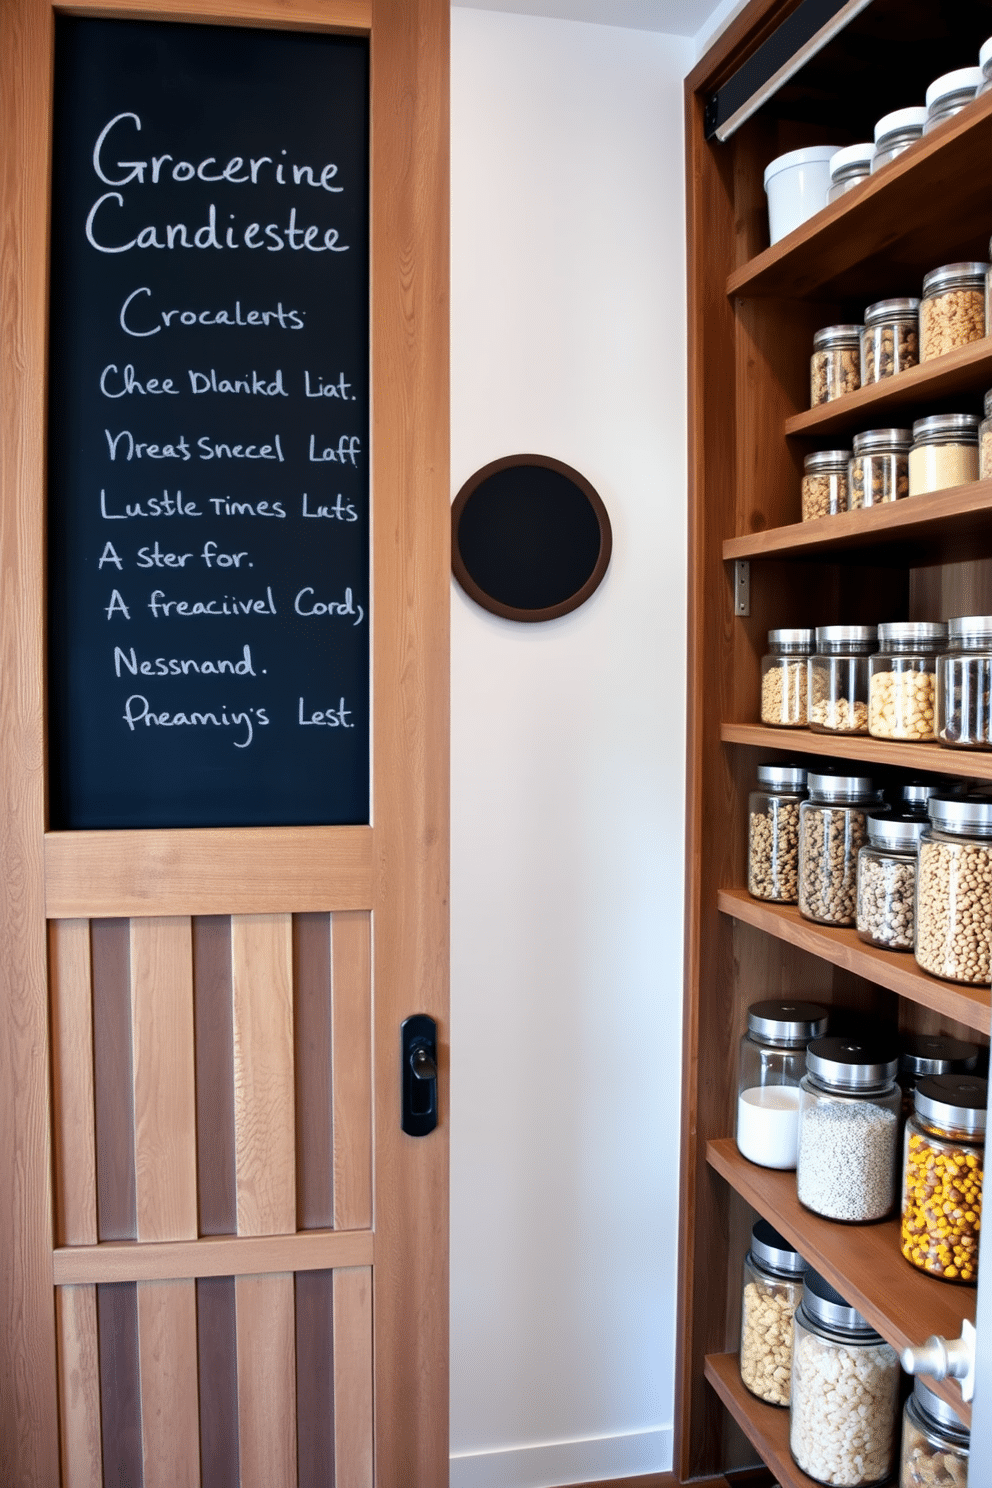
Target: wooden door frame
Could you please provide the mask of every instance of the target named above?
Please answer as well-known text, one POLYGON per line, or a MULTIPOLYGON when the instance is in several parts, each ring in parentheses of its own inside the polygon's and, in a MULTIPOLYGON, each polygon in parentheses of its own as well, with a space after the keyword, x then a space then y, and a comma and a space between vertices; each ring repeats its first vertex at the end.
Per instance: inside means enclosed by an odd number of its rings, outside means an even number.
POLYGON ((52 1139, 46 918, 371 909, 373 914, 375 1135, 373 1270, 376 1483, 382 1488, 442 1488, 448 1481, 448 1181, 446 1080, 448 1059, 448 634, 449 626, 448 149, 449 0, 5 0, 0 15, 0 311, 0 758, 4 802, 0 823, 0 1125, 5 1141, 0 1176, 0 1429, 6 1483, 49 1488, 60 1482, 53 1257, 52 1139), (46 832, 44 491, 48 312, 48 249, 54 12, 368 34, 371 40, 372 540, 374 592, 398 595, 394 624, 373 626, 372 827, 56 833, 46 832), (413 1010, 438 1019, 442 1092, 440 1129, 429 1139, 409 1139, 399 1129, 399 1024, 413 1010))

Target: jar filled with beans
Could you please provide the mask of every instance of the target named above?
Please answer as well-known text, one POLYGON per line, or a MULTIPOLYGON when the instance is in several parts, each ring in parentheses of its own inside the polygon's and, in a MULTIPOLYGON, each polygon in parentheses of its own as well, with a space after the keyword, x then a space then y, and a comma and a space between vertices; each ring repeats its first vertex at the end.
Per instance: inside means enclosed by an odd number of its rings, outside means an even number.
POLYGON ((804 917, 823 924, 849 926, 856 923, 858 853, 867 840, 867 813, 885 811, 882 795, 868 776, 809 773, 808 777, 809 799, 800 804, 799 883, 799 910, 804 917))
POLYGON ((916 1085, 926 1076, 942 1074, 969 1074, 977 1071, 982 1052, 978 1045, 941 1034, 905 1035, 900 1037, 898 1082, 902 1093, 902 1112, 904 1121, 913 1113, 916 1085))
POLYGON ((947 626, 942 622, 891 622, 878 626, 879 649, 870 659, 868 714, 868 731, 873 737, 908 742, 928 742, 935 738, 935 682, 937 655, 947 644, 947 626))
POLYGON ((938 741, 944 746, 987 750, 992 749, 992 615, 957 617, 948 621, 948 648, 938 657, 936 673, 936 733, 938 741))
POLYGON ((791 764, 780 765, 762 764, 757 767, 758 788, 749 795, 748 890, 754 898, 781 903, 796 903, 798 894, 799 805, 806 797, 807 769, 791 764))
POLYGON ((807 628, 781 628, 768 631, 768 652, 761 661, 761 694, 760 715, 762 724, 783 727, 805 727, 807 723, 807 661, 814 648, 814 631, 807 628))
POLYGON ((913 441, 911 430, 893 429, 869 430, 854 437, 848 476, 848 510, 854 510, 904 498, 909 493, 909 454, 913 441))
POLYGON ((808 721, 812 731, 851 734, 868 733, 868 696, 870 667, 869 658, 878 648, 876 626, 830 625, 816 628, 816 651, 809 661, 808 694, 808 721))
POLYGON ((760 1219, 752 1227, 751 1248, 744 1258, 740 1359, 740 1372, 743 1383, 752 1394, 771 1404, 788 1407, 790 1400, 791 1372, 794 1314, 801 1300, 806 1262, 766 1220, 760 1219))
POLYGON ((918 1377, 914 1382, 913 1394, 907 1399, 903 1416, 899 1488, 967 1488, 971 1433, 952 1409, 918 1377))
POLYGON ((920 311, 920 345, 921 361, 925 362, 950 351, 983 338, 985 334, 985 289, 989 263, 969 261, 946 265, 931 271, 924 277, 920 311))
POLYGON ((852 1223, 867 1223, 887 1217, 896 1202, 897 1148, 901 1093, 895 1078, 899 1064, 893 1050, 839 1036, 812 1040, 806 1051, 806 1072, 800 1083, 800 1113, 797 1170, 797 1198, 806 1208, 827 1218, 852 1223))
POLYGON ((919 840, 926 824, 924 819, 917 815, 892 814, 876 817, 869 816, 867 822, 868 842, 859 852, 858 862, 857 929, 860 939, 892 951, 912 951, 914 942, 916 861, 919 840))
POLYGON ((860 386, 860 325, 843 324, 824 327, 815 333, 811 361, 811 406, 815 407, 858 390, 860 386))
POLYGON ((861 339, 861 386, 868 386, 919 364, 919 299, 915 297, 902 297, 878 301, 866 308, 861 339))
POLYGON ((909 496, 916 496, 972 482, 978 478, 978 417, 970 414, 945 414, 932 416, 913 422, 913 444, 909 456, 909 496))
MULTIPOLYGON (((927 806, 931 825, 923 831, 918 858, 915 957, 921 967, 935 976, 967 984, 989 985, 992 980, 992 797, 976 794, 953 796, 932 796, 927 806)), ((802 875, 802 834, 799 866, 802 875)))
POLYGON ((831 450, 812 453, 804 458, 804 472, 801 488, 801 515, 804 522, 827 516, 835 515, 848 509, 848 474, 851 455, 848 450, 831 450))
POLYGON ((902 1255, 914 1266, 945 1281, 970 1284, 977 1282, 982 1203, 985 1131, 988 1093, 987 1081, 975 1075, 943 1074, 921 1078, 915 1090, 915 1110, 906 1124, 903 1163, 901 1240, 902 1255))

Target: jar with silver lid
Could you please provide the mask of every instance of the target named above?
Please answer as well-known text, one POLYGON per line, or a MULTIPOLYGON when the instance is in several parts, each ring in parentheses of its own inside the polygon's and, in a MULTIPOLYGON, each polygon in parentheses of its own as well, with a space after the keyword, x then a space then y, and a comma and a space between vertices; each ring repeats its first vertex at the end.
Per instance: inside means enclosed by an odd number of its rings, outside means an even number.
POLYGON ((985 286, 989 263, 966 261, 942 266, 927 273, 924 279, 920 310, 920 341, 921 361, 925 362, 959 347, 983 338, 985 334, 985 286))
POLYGON ((861 325, 840 324, 823 328, 815 333, 811 363, 811 408, 858 390, 860 386, 860 341, 861 325))
POLYGON ((800 804, 799 888, 799 910, 804 917, 828 925, 854 925, 856 921, 858 853, 867 840, 867 813, 886 811, 881 793, 868 776, 810 773, 808 777, 809 799, 800 804))
POLYGON ((868 732, 869 657, 877 650, 877 632, 874 626, 829 625, 816 628, 816 651, 808 663, 808 724, 813 731, 853 734, 868 732))
POLYGON ((901 1243, 903 1257, 919 1269, 948 1282, 975 1284, 978 1276, 988 1081, 973 1074, 944 1074, 921 1078, 914 1095, 915 1108, 906 1125, 903 1161, 901 1243))
POLYGON ((761 660, 761 694, 760 717, 763 724, 781 727, 805 727, 807 723, 807 701, 808 659, 814 648, 814 631, 808 628, 784 628, 768 631, 768 652, 761 660))
POLYGON ((918 420, 913 425, 913 444, 909 456, 909 496, 921 495, 973 481, 978 478, 978 417, 970 414, 942 414, 918 420))
POLYGON ((860 938, 871 944, 893 951, 912 951, 914 942, 916 859, 919 841, 926 823, 918 814, 893 814, 867 818, 868 843, 860 849, 858 860, 857 930, 860 938))
POLYGON ((901 1444, 899 1488, 956 1488, 967 1488, 970 1445, 970 1432, 953 1410, 920 1379, 916 1377, 912 1394, 907 1399, 904 1409, 901 1444))
POLYGON ((896 1464, 900 1373, 898 1354, 824 1278, 810 1268, 805 1273, 803 1298, 795 1313, 790 1420, 790 1452, 797 1465, 816 1482, 850 1488, 883 1483, 896 1464))
POLYGON ((876 123, 874 130, 875 147, 871 169, 872 175, 894 160, 913 144, 921 139, 927 114, 926 106, 913 106, 894 110, 881 117, 876 123))
POLYGON ((756 899, 782 903, 796 903, 798 892, 799 805, 806 797, 807 769, 793 764, 760 764, 757 769, 758 788, 749 794, 748 891, 756 899))
POLYGON ((793 1324, 793 1316, 801 1300, 806 1261, 765 1219, 759 1219, 752 1228, 750 1249, 744 1258, 741 1333, 739 1365, 742 1382, 749 1391, 760 1399, 777 1406, 788 1406, 790 1401, 793 1324))
POLYGON ((979 464, 978 479, 987 479, 992 477, 992 391, 987 391, 984 396, 984 417, 979 427, 979 464))
POLYGON ((936 731, 939 742, 950 747, 992 749, 992 615, 957 617, 948 621, 948 649, 938 657, 936 676, 936 731))
POLYGON ((926 820, 927 803, 937 788, 933 783, 918 779, 904 782, 899 789, 899 799, 905 811, 920 814, 926 820))
POLYGON ((923 130, 925 136, 940 124, 958 113, 974 100, 983 79, 982 69, 978 67, 967 67, 952 71, 937 78, 927 87, 926 96, 927 118, 923 130))
POLYGON ((901 1094, 895 1079, 899 1063, 893 1051, 839 1036, 812 1040, 806 1051, 806 1072, 800 1083, 800 1111, 797 1168, 797 1197, 804 1206, 823 1217, 853 1223, 868 1223, 888 1216, 896 1200, 897 1144, 901 1094))
POLYGON ((940 1034, 923 1035, 906 1035, 900 1037, 898 1081, 902 1092, 902 1113, 905 1120, 912 1112, 916 1086, 925 1076, 941 1074, 969 1074, 977 1072, 983 1051, 977 1044, 940 1034))
POLYGON ((935 677, 938 652, 947 645, 947 625, 942 622, 890 622, 878 626, 879 649, 870 659, 868 714, 868 731, 873 737, 906 742, 925 742, 935 738, 935 677))
POLYGON ((803 522, 831 515, 835 515, 848 509, 848 474, 851 452, 847 450, 816 451, 804 457, 804 472, 801 488, 801 514, 803 522))
POLYGON ((810 1040, 826 1034, 827 1010, 818 1003, 767 1001, 752 1005, 747 1011, 747 1028, 739 1048, 736 1141, 740 1153, 755 1165, 787 1171, 796 1167, 799 1111, 799 1084, 805 1070, 805 1051, 810 1040))
POLYGON ((830 185, 827 195, 827 202, 830 203, 844 195, 854 187, 869 178, 874 148, 873 141, 844 147, 831 156, 829 163, 830 185))
POLYGON ((982 81, 979 86, 976 96, 980 97, 992 89, 992 36, 983 43, 979 53, 979 67, 982 74, 982 81))
POLYGON ((868 386, 919 364, 919 300, 913 296, 879 301, 866 308, 861 339, 861 385, 868 386))
POLYGON ((989 985, 992 980, 992 796, 976 795, 932 796, 927 806, 931 824, 922 835, 918 857, 915 956, 920 967, 936 976, 966 984, 989 985))
POLYGON ((854 437, 852 457, 849 466, 848 509, 853 510, 903 498, 909 492, 908 465, 913 438, 910 430, 892 428, 866 431, 854 437))

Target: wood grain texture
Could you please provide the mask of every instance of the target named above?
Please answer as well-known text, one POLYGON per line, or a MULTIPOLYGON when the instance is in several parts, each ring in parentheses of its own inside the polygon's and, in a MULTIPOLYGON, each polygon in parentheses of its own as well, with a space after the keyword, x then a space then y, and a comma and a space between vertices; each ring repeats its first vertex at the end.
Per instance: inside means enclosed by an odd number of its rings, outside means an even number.
POLYGON ((333 1358, 335 1483, 350 1488, 372 1488, 375 1480, 373 1450, 372 1275, 369 1269, 344 1269, 333 1272, 333 1358))
POLYGON ((334 1098, 331 1059, 331 923, 328 915, 296 915, 293 920, 294 993, 294 1048, 296 1103, 296 1185, 297 1227, 301 1229, 330 1228, 334 1223, 332 1106, 334 1098))
POLYGON ((155 20, 181 20, 185 22, 211 24, 240 24, 284 29, 329 30, 361 34, 369 29, 371 8, 370 0, 235 0, 188 0, 172 3, 168 0, 71 0, 59 4, 60 11, 71 14, 99 17, 121 17, 155 20))
POLYGON ((235 1280, 237 1333, 239 1450, 241 1479, 240 1488, 293 1488, 297 1481, 294 1287, 292 1275, 256 1277, 239 1277, 235 1280))
POLYGON ((234 1276, 201 1278, 196 1282, 200 1425, 200 1448, 204 1488, 239 1488, 236 1298, 234 1276))
POLYGON ((196 1099, 191 925, 188 918, 135 919, 130 922, 130 963, 134 1093, 134 1133, 137 1239, 144 1241, 190 1240, 197 1236, 196 1099))
MULTIPOLYGON (((335 1488, 342 1482, 335 1470, 334 1325, 334 1273, 329 1270, 296 1274, 295 1281, 298 1488, 335 1488)), ((371 1425, 368 1421, 368 1444, 371 1451, 371 1425)))
POLYGON ((94 1282, 129 1281, 256 1274, 288 1270, 304 1270, 372 1264, 375 1239, 370 1231, 308 1231, 297 1234, 254 1237, 207 1237, 199 1240, 158 1244, 142 1243, 105 1244, 57 1249, 52 1255, 52 1268, 56 1286, 94 1282))
POLYGON ((49 925, 49 979, 50 983, 55 1180, 56 1244, 68 1245, 98 1242, 92 984, 89 922, 69 921, 49 925))
POLYGON ((734 1354, 709 1355, 705 1362, 705 1376, 723 1403, 742 1427, 764 1462, 775 1473, 781 1488, 808 1488, 811 1480, 795 1466, 789 1450, 789 1411, 765 1403, 750 1395, 741 1381, 738 1356, 734 1354))
POLYGON ((225 916, 197 916, 192 924, 196 1056, 197 1156, 199 1231, 201 1235, 234 1235, 237 1230, 234 1118, 234 1053, 230 918, 225 916))
POLYGON ((137 1287, 137 1298, 143 1476, 143 1488, 200 1488, 200 1467, 196 1290, 193 1280, 144 1282, 137 1287))
POLYGON ((332 923, 332 1042, 333 1138, 333 1224, 341 1230, 361 1230, 372 1225, 372 1067, 371 926, 368 914, 354 912, 334 915, 332 923))
MULTIPOLYGON (((943 747, 937 744, 912 744, 873 739, 868 736, 823 735, 804 729, 778 729, 755 724, 727 723, 721 724, 720 737, 724 742, 760 749, 765 753, 806 754, 822 757, 826 753, 836 758, 856 760, 871 766, 896 766, 921 774, 939 774, 982 781, 992 780, 992 753, 943 747)), ((757 711, 757 692, 749 708, 752 714, 757 711)))
POLYGON ((90 1286, 56 1289, 55 1298, 58 1324, 59 1416, 61 1447, 62 1488, 103 1488, 103 1473, 100 1404, 99 1353, 96 1287, 90 1286))
POLYGON ((100 1367, 100 1396, 105 1488, 117 1488, 117 1484, 143 1486, 139 1352, 136 1286, 128 1284, 100 1285, 97 1290, 100 1367))
POLYGON ((133 1240, 137 1233, 135 1198, 133 1085, 130 982, 130 946, 128 921, 120 919, 105 919, 91 922, 92 985, 98 1205, 98 1232, 100 1241, 133 1240))
POLYGON ((237 1215, 239 1235, 285 1234, 296 1230, 292 921, 289 915, 234 917, 231 925, 237 1215))

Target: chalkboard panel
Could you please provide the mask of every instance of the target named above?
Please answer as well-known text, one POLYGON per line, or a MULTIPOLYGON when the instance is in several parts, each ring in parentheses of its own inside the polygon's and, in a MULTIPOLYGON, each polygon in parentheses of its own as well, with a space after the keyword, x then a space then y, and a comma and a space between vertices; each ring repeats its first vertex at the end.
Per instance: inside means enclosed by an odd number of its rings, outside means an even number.
POLYGON ((49 701, 50 817, 54 828, 343 823, 369 821, 369 556, 368 45, 364 39, 263 30, 59 17, 56 24, 49 434, 49 701))
POLYGON ((602 581, 611 557, 612 533, 608 514, 598 493, 582 475, 564 463, 545 456, 529 454, 504 457, 480 469, 461 488, 452 506, 452 568, 461 586, 479 605, 501 616, 520 621, 542 621, 564 615, 586 601, 602 581))

